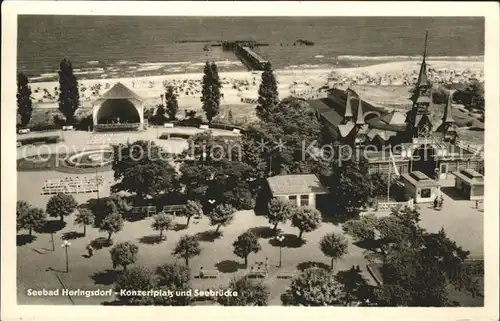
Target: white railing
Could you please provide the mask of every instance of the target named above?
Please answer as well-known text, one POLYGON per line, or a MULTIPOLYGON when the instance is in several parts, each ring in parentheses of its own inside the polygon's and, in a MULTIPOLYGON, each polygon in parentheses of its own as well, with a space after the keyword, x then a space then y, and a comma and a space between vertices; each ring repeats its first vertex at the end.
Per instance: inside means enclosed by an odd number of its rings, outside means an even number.
POLYGON ((412 198, 411 200, 402 202, 379 202, 377 205, 377 211, 391 211, 394 209, 408 207, 413 208, 414 202, 412 198))

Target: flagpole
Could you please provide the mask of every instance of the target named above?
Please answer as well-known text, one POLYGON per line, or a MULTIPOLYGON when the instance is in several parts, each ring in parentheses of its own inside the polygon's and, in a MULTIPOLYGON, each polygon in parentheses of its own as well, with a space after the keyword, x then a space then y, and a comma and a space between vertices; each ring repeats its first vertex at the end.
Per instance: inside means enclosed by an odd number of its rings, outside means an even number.
POLYGON ((391 168, 392 164, 389 164, 388 180, 387 187, 387 202, 391 201, 390 200, 390 186, 391 172, 391 168))

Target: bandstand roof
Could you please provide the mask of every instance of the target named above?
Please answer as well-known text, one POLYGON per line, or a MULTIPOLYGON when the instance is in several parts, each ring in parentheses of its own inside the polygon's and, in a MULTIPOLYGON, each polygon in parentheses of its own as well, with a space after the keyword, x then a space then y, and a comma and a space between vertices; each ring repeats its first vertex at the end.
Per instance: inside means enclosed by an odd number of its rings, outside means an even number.
POLYGON ((96 101, 99 101, 115 99, 127 99, 132 100, 130 99, 137 100, 143 103, 144 99, 142 98, 133 91, 121 83, 119 82, 114 85, 114 86, 99 97, 96 101))

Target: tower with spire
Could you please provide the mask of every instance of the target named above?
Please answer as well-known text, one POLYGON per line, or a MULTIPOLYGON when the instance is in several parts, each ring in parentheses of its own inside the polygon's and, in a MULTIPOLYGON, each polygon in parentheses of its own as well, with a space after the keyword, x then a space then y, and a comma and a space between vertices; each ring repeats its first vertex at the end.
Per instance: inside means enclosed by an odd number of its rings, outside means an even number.
POLYGON ((408 133, 412 138, 426 137, 430 135, 432 130, 431 114, 432 102, 432 84, 429 79, 428 72, 428 67, 426 62, 427 52, 427 44, 428 34, 426 30, 423 58, 419 72, 418 78, 410 98, 412 102, 412 107, 410 111, 408 111, 406 120, 408 133))
POLYGON ((456 139, 457 135, 456 130, 456 124, 452 116, 452 95, 450 90, 447 103, 445 107, 444 113, 440 124, 436 131, 442 134, 444 140, 449 141, 453 143, 456 139))

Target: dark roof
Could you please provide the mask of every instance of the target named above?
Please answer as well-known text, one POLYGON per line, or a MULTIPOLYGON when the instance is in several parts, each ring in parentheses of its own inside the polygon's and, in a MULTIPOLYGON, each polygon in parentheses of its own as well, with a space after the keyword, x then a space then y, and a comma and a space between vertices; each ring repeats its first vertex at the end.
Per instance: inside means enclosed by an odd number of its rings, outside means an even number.
POLYGON ((439 183, 429 177, 423 173, 419 171, 413 171, 415 172, 407 173, 402 175, 403 178, 414 186, 421 187, 430 187, 439 186, 439 183))
POLYGON ((98 98, 98 100, 120 99, 134 99, 142 102, 143 100, 141 97, 124 85, 122 83, 118 82, 110 89, 98 98))
POLYGON ((470 169, 464 169, 453 173, 455 176, 466 182, 470 185, 484 185, 484 176, 474 170, 470 169))
POLYGON ((401 132, 405 131, 406 126, 406 122, 405 124, 388 124, 383 121, 382 118, 377 117, 377 118, 370 119, 367 123, 368 123, 371 128, 374 128, 384 130, 397 132, 401 132))
MULTIPOLYGON (((347 96, 346 91, 336 88, 332 88, 328 90, 331 103, 331 107, 337 111, 340 115, 344 115, 346 106, 347 96)), ((371 111, 375 111, 381 114, 385 113, 385 110, 382 108, 374 106, 368 102, 362 100, 363 105, 362 107, 364 113, 371 111)), ((358 107, 359 103, 359 100, 357 96, 354 91, 354 94, 351 94, 351 107, 353 114, 353 116, 357 116, 358 107)))
POLYGON ((324 187, 321 184, 316 176, 312 174, 296 174, 294 175, 280 175, 268 178, 267 181, 273 195, 275 196, 282 195, 286 195, 309 194, 309 193, 322 194, 328 193, 328 190, 324 187))
POLYGON ((330 111, 331 109, 332 108, 328 106, 325 101, 329 100, 325 98, 323 99, 308 100, 307 103, 309 104, 310 108, 314 110, 316 112, 321 114, 321 113, 330 111))

